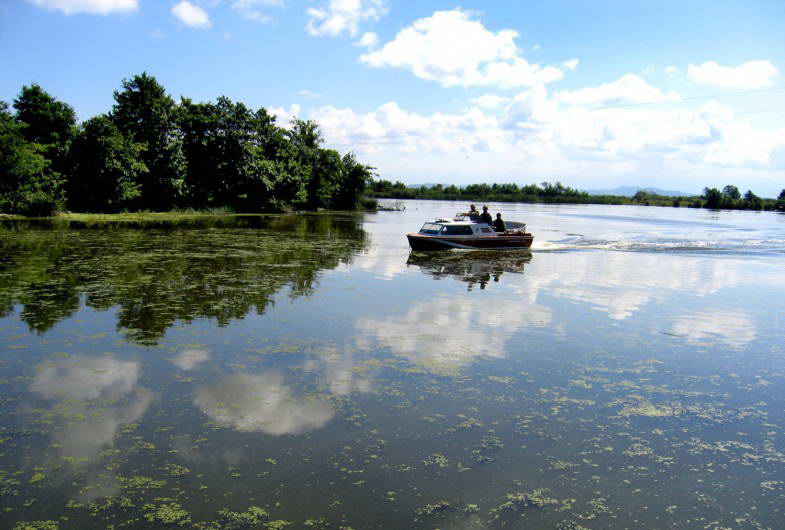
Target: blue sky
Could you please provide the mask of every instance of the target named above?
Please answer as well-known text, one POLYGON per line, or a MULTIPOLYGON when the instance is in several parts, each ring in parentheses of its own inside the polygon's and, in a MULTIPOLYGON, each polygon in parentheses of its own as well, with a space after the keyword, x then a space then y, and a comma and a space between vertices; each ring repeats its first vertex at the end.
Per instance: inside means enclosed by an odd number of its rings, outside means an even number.
POLYGON ((74 106, 81 120, 109 110, 122 80, 144 71, 155 75, 171 94, 205 102, 224 95, 255 108, 265 106, 285 125, 293 115, 320 122, 327 145, 343 152, 352 150, 384 178, 412 183, 535 182, 554 179, 581 188, 644 185, 695 192, 706 186, 733 184, 765 196, 776 196, 785 186, 785 1, 526 1, 466 2, 369 0, 11 0, 0 4, 0 99, 10 103, 23 85, 36 82, 58 98, 74 106))

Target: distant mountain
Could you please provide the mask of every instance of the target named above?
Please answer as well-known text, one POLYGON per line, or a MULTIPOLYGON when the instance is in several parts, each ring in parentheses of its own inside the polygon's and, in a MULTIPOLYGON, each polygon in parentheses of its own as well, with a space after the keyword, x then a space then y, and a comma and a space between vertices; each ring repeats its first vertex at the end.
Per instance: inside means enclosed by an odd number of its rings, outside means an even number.
POLYGON ((632 197, 639 191, 644 191, 658 195, 665 196, 692 196, 697 194, 687 192, 661 189, 651 187, 629 186, 622 186, 612 189, 584 190, 591 195, 610 195, 632 197))

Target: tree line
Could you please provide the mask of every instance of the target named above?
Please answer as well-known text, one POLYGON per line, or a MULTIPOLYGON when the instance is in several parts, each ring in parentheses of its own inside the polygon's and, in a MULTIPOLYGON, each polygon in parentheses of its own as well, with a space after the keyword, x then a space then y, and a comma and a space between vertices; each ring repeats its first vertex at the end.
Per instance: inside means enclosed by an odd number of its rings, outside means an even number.
POLYGON ((78 124, 73 107, 51 96, 37 84, 23 87, 11 106, 0 101, 0 212, 45 216, 63 210, 111 213, 120 211, 228 208, 237 211, 269 211, 293 207, 309 209, 355 209, 367 182, 371 181, 373 167, 359 163, 353 153, 343 154, 321 147, 323 139, 316 121, 293 119, 289 128, 280 127, 264 108, 256 110, 222 96, 213 103, 196 103, 183 96, 177 103, 151 74, 143 73, 122 81, 121 89, 115 91, 112 110, 78 124))
POLYGON ((634 204, 658 206, 687 207, 715 209, 775 210, 785 211, 785 188, 776 199, 758 197, 749 189, 743 196, 736 186, 730 185, 724 187, 722 191, 715 188, 705 188, 700 196, 686 196, 680 197, 664 196, 641 190, 632 197, 609 195, 595 195, 556 183, 545 182, 520 186, 516 184, 473 184, 461 187, 453 185, 445 186, 441 184, 418 186, 408 186, 401 182, 393 182, 386 180, 372 180, 369 185, 365 195, 380 198, 444 200, 454 200, 484 202, 564 203, 593 204, 634 204))
POLYGON ((445 186, 441 184, 414 187, 408 186, 401 182, 393 182, 386 180, 375 180, 370 183, 366 192, 368 196, 381 198, 408 199, 447 200, 509 202, 523 202, 536 203, 540 202, 559 203, 591 203, 596 202, 597 196, 592 196, 585 192, 565 186, 559 182, 554 183, 546 182, 520 186, 514 183, 496 184, 472 184, 460 187, 453 185, 445 186))
POLYGON ((704 200, 704 207, 712 209, 730 209, 753 210, 785 210, 785 189, 782 190, 776 200, 761 198, 749 190, 743 195, 735 185, 726 185, 721 191, 716 188, 704 188, 701 198, 704 200))

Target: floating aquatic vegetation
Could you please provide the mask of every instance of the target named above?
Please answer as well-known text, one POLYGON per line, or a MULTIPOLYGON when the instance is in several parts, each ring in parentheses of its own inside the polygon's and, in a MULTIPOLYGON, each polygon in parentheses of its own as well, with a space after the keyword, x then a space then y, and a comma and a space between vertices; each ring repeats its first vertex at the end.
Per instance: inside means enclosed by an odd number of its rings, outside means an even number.
POLYGON ((446 510, 450 509, 451 505, 448 501, 443 500, 435 503, 426 505, 415 510, 415 514, 418 516, 429 516, 446 511, 446 510))
POLYGON ((441 468, 447 468, 449 465, 449 460, 442 454, 438 453, 434 453, 427 458, 422 461, 425 466, 435 466, 441 468))
POLYGON ((188 524, 191 520, 190 514, 185 510, 176 502, 171 501, 167 502, 162 499, 158 504, 146 504, 143 506, 144 514, 144 518, 151 523, 157 523, 165 525, 171 525, 182 526, 188 524))

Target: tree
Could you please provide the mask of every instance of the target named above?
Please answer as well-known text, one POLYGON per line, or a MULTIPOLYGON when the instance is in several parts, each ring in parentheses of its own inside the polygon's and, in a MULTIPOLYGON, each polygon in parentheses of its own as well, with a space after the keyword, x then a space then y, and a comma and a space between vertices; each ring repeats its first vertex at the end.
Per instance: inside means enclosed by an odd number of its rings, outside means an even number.
POLYGON ((741 196, 740 192, 736 186, 730 185, 726 185, 723 189, 722 193, 726 196, 733 200, 740 200, 741 196))
POLYGON ((705 207, 711 209, 716 209, 720 208, 721 203, 722 199, 722 195, 720 191, 716 188, 709 188, 707 187, 703 189, 702 197, 705 201, 705 207))
POLYGON ((174 206, 180 198, 183 180, 184 163, 176 120, 177 109, 173 100, 153 76, 144 73, 122 81, 122 90, 114 92, 115 103, 109 116, 120 131, 145 148, 141 155, 142 161, 149 171, 144 176, 141 182, 141 196, 138 205, 143 208, 168 209, 174 206))
POLYGON ((14 108, 16 112, 16 121, 25 124, 23 135, 28 142, 46 145, 54 144, 65 145, 73 137, 76 118, 73 108, 68 104, 58 101, 41 88, 37 83, 22 88, 19 95, 14 101, 14 108))
POLYGON ((779 210, 785 210, 785 189, 783 189, 780 193, 777 200, 776 204, 776 208, 779 210))
POLYGON ((752 210, 763 210, 763 202, 761 198, 757 196, 749 189, 744 196, 744 208, 752 210))
POLYGON ((0 101, 0 211, 36 216, 49 216, 63 205, 62 183, 58 173, 51 171, 51 161, 41 154, 44 150, 41 144, 28 142, 24 136, 25 124, 16 121, 9 111, 6 103, 0 101))
POLYGON ((38 145, 38 150, 49 162, 49 170, 51 178, 59 178, 57 174, 64 174, 68 167, 68 150, 72 139, 76 131, 76 114, 71 106, 58 100, 42 89, 39 85, 35 83, 29 86, 23 86, 18 97, 14 100, 15 120, 23 125, 22 133, 27 142, 38 145))
POLYGON ((279 209, 285 204, 305 200, 305 185, 309 172, 300 161, 299 151, 288 142, 282 130, 274 124, 275 119, 264 108, 254 112, 241 103, 234 103, 226 97, 220 97, 216 103, 195 104, 184 98, 181 104, 180 125, 183 137, 183 149, 187 168, 185 182, 189 198, 196 207, 230 206, 243 210, 279 209))
MULTIPOLYGON (((357 161, 356 156, 350 152, 343 156, 342 160, 343 170, 341 174, 342 180, 338 182, 337 189, 332 199, 331 207, 337 209, 351 210, 357 208, 359 204, 361 196, 367 185, 371 181, 373 174, 373 167, 361 164, 357 161)), ((457 193, 455 186, 450 186, 454 189, 451 193, 457 193)))
POLYGON ((77 210, 115 212, 132 205, 134 200, 141 195, 141 178, 148 172, 142 160, 143 145, 135 142, 123 134, 105 114, 93 118, 84 123, 81 130, 74 141, 71 149, 73 166, 67 185, 69 207, 77 210))

